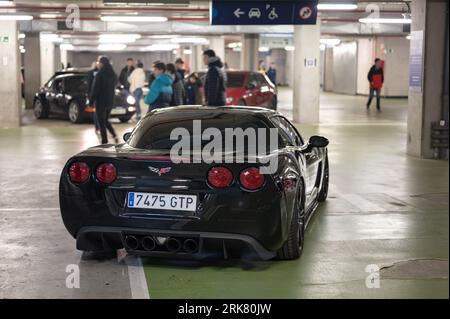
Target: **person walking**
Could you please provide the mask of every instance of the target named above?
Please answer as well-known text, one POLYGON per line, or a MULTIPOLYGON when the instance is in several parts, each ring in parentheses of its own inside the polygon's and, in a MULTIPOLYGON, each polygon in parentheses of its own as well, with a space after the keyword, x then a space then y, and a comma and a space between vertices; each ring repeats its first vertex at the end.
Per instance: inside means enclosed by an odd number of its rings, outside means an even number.
POLYGON ((226 93, 227 81, 226 74, 223 68, 224 66, 220 58, 216 56, 215 52, 210 49, 203 52, 203 60, 204 64, 208 66, 208 70, 206 74, 205 82, 204 86, 205 96, 205 104, 208 106, 226 106, 226 93))
POLYGON ((275 85, 277 85, 276 81, 277 71, 274 63, 272 62, 269 67, 266 74, 270 81, 275 85))
POLYGON ((123 86, 125 90, 129 91, 130 89, 130 84, 128 81, 128 79, 130 75, 134 70, 135 69, 134 64, 134 59, 130 57, 130 58, 127 59, 126 65, 121 71, 119 77, 119 83, 123 86))
POLYGON ((165 73, 166 67, 164 63, 160 62, 154 65, 153 69, 153 73, 155 77, 151 84, 149 92, 145 98, 144 102, 149 106, 149 111, 159 108, 169 107, 171 103, 172 99, 173 90, 172 89, 173 80, 169 75, 165 73))
POLYGON ((176 70, 182 80, 184 80, 185 74, 186 74, 185 65, 184 61, 180 58, 177 58, 175 62, 175 64, 176 70))
POLYGON ((380 103, 381 97, 381 89, 383 85, 384 81, 384 74, 380 59, 376 58, 375 63, 371 68, 367 76, 370 86, 369 98, 367 104, 367 110, 369 110, 372 100, 376 93, 377 109, 381 113, 381 107, 380 103))
POLYGON ((173 81, 172 86, 172 90, 173 92, 172 97, 171 106, 176 106, 183 105, 185 92, 184 90, 184 86, 183 79, 179 72, 177 70, 175 65, 173 64, 167 64, 166 67, 166 73, 171 76, 171 77, 173 81))
MULTIPOLYGON (((92 63, 90 72, 89 70, 87 76, 87 84, 88 92, 87 97, 91 96, 92 89, 95 77, 99 70, 98 67, 98 62, 96 61, 92 63)), ((93 118, 95 129, 95 134, 98 135, 100 134, 100 130, 99 128, 97 116, 95 112, 94 113, 93 118)))
POLYGON ((141 112, 140 101, 142 97, 143 93, 143 89, 145 85, 145 73, 143 69, 143 65, 142 61, 137 63, 137 68, 131 73, 128 79, 128 81, 130 84, 130 92, 133 96, 135 99, 136 115, 136 119, 139 121, 141 118, 141 112))
POLYGON ((203 85, 201 81, 198 77, 196 73, 192 73, 189 77, 187 82, 185 85, 185 105, 203 105, 201 89, 203 85))
POLYGON ((115 90, 117 83, 117 77, 110 63, 109 59, 105 56, 101 56, 98 60, 98 68, 99 70, 95 77, 90 98, 90 103, 92 107, 95 107, 99 127, 101 136, 101 144, 108 144, 107 130, 111 133, 116 144, 119 143, 116 132, 109 121, 109 116, 113 106, 114 100, 115 90))

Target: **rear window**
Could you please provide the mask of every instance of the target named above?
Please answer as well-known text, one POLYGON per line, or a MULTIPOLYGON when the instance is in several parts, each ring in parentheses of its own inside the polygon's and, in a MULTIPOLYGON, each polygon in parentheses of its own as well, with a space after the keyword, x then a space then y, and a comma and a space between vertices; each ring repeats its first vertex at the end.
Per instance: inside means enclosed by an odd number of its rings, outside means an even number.
POLYGON ((238 87, 242 87, 244 86, 245 78, 245 74, 227 73, 227 86, 230 87, 234 88, 238 87))
MULTIPOLYGON (((191 150, 193 143, 193 138, 201 138, 197 129, 194 133, 193 126, 193 120, 201 120, 201 124, 200 135, 208 128, 216 128, 221 132, 222 146, 225 147, 225 129, 229 128, 233 129, 237 127, 244 129, 253 128, 255 133, 256 141, 258 138, 258 129, 261 128, 267 129, 268 128, 265 122, 254 116, 240 113, 233 114, 229 113, 217 113, 213 118, 210 113, 207 117, 203 116, 178 118, 174 116, 173 120, 167 120, 168 115, 164 115, 164 119, 161 119, 161 115, 155 114, 140 122, 133 132, 128 142, 132 147, 141 149, 154 150, 171 150, 173 145, 182 139, 179 135, 176 140, 170 140, 171 132, 176 129, 185 129, 185 132, 189 132, 188 137, 190 141, 191 150)), ((245 143, 246 147, 251 148, 256 147, 256 145, 250 145, 249 140, 245 137, 245 143)), ((212 140, 212 136, 208 139, 202 141, 202 148, 212 140)), ((267 144, 269 141, 269 134, 267 131, 267 144)))

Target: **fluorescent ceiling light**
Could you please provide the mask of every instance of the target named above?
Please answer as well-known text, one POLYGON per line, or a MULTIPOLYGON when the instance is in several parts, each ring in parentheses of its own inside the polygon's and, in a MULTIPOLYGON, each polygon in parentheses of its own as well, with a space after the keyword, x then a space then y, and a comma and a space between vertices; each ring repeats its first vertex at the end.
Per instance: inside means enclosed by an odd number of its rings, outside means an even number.
POLYGON ((96 48, 100 51, 117 51, 124 50, 127 46, 124 44, 101 44, 96 48))
POLYGON ((22 21, 33 20, 33 16, 29 15, 2 15, 4 14, 0 15, 0 21, 22 21))
POLYGON ((25 33, 20 33, 18 37, 20 39, 25 39, 26 36, 25 33))
POLYGON ((149 36, 148 37, 148 38, 159 39, 167 39, 180 37, 177 35, 151 35, 149 36))
POLYGON ((144 51, 172 51, 172 50, 180 48, 180 45, 178 44, 166 44, 162 43, 164 44, 155 44, 148 46, 144 48, 144 51))
POLYGON ((40 18, 45 19, 53 19, 59 17, 57 16, 59 15, 55 14, 42 13, 41 15, 40 13, 40 18))
POLYGON ((13 5, 13 1, 0 1, 0 6, 11 6, 13 5))
POLYGON ((187 55, 191 55, 192 54, 192 50, 188 49, 184 49, 186 50, 183 50, 183 54, 187 55))
POLYGON ((330 47, 333 47, 340 44, 341 42, 341 40, 339 39, 327 38, 323 38, 325 39, 320 39, 320 43, 330 47))
POLYGON ((285 50, 288 51, 294 51, 295 49, 295 47, 290 45, 286 46, 285 45, 285 50))
POLYGON ((101 16, 100 20, 104 21, 109 22, 165 22, 169 19, 167 17, 157 16, 129 16, 122 15, 118 16, 101 16))
POLYGON ((319 48, 321 51, 325 51, 327 46, 325 44, 321 44, 320 43, 319 48))
POLYGON ((270 50, 270 48, 268 47, 259 47, 259 52, 269 52, 270 50))
POLYGON ((19 47, 19 50, 23 50, 24 48, 23 44, 22 46, 21 44, 19 47))
POLYGON ((412 39, 411 38, 411 35, 407 35, 405 38, 408 40, 412 39))
POLYGON ((336 4, 328 3, 324 3, 322 4, 318 4, 317 6, 318 10, 354 10, 358 8, 358 5, 356 4, 336 4))
POLYGON ((363 23, 372 24, 411 24, 412 19, 396 18, 363 18, 359 19, 359 22, 363 23))
POLYGON ((169 40, 173 43, 184 43, 201 44, 208 44, 209 42, 206 38, 194 37, 181 37, 177 38, 173 38, 169 40))
POLYGON ((110 43, 108 44, 115 43, 130 43, 134 42, 138 39, 141 38, 141 34, 101 34, 99 37, 99 42, 102 43, 110 43))
POLYGON ((26 53, 26 50, 25 49, 21 49, 20 52, 21 53, 26 53))
POLYGON ((66 44, 61 44, 60 47, 61 50, 70 51, 70 50, 74 50, 74 46, 72 44, 64 43, 66 44))

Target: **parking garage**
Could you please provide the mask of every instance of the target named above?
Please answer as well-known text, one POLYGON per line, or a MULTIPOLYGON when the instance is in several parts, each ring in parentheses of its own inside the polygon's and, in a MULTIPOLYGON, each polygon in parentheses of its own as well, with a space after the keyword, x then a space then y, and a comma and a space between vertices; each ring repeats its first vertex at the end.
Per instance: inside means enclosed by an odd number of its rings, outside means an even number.
MULTIPOLYGON (((0 1, 0 251, 0 298, 137 298, 278 298, 294 299, 309 298, 448 298, 449 176, 448 151, 448 2, 439 0, 381 1, 278 1, 144 1, 45 1, 0 1), (78 153, 102 143, 92 120, 97 111, 85 99, 89 97, 87 78, 99 56, 107 56, 118 78, 128 63, 143 70, 142 96, 136 97, 129 87, 118 84, 110 120, 119 138, 108 137, 111 148, 129 142, 121 136, 142 125, 153 107, 144 102, 152 90, 152 76, 156 63, 179 64, 184 76, 181 80, 187 94, 191 73, 204 84, 208 69, 203 57, 209 49, 223 62, 221 68, 228 80, 224 108, 268 109, 291 121, 306 143, 311 136, 323 136, 328 139, 329 183, 327 200, 320 203, 306 225, 301 258, 286 260, 237 257, 228 254, 224 244, 206 259, 142 256, 124 248, 118 248, 112 257, 104 258, 89 250, 79 250, 61 217, 60 179, 68 160, 78 153), (376 88, 369 72, 376 63, 383 72, 380 86, 376 88), (380 93, 380 101, 376 95, 368 106, 368 97, 374 90, 380 93), (83 89, 83 103, 72 97, 83 89), (137 117, 136 102, 141 110, 142 120, 137 117)), ((149 179, 160 177, 166 165, 176 171, 176 164, 164 164, 149 179)), ((161 234, 155 237, 157 245, 167 239, 161 234)), ((180 112, 177 107, 164 112, 180 112)), ((199 105, 209 104, 200 98, 199 105)))

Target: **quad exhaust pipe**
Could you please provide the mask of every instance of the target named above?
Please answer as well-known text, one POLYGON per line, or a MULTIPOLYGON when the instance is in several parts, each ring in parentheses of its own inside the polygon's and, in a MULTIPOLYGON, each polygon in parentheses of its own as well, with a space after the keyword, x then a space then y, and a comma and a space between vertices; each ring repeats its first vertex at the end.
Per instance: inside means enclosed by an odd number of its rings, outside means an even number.
POLYGON ((141 243, 144 250, 149 251, 153 251, 156 247, 156 242, 154 238, 150 236, 145 236, 144 238, 143 236, 141 243))
POLYGON ((198 242, 193 239, 186 239, 183 244, 183 250, 187 253, 193 253, 197 251, 198 249, 198 242))
POLYGON ((180 241, 180 240, 177 239, 172 237, 169 237, 166 242, 166 247, 169 252, 173 253, 177 252, 181 249, 182 245, 180 241))
POLYGON ((137 250, 139 246, 139 242, 137 238, 135 236, 131 235, 127 235, 125 238, 125 243, 130 250, 137 250))

